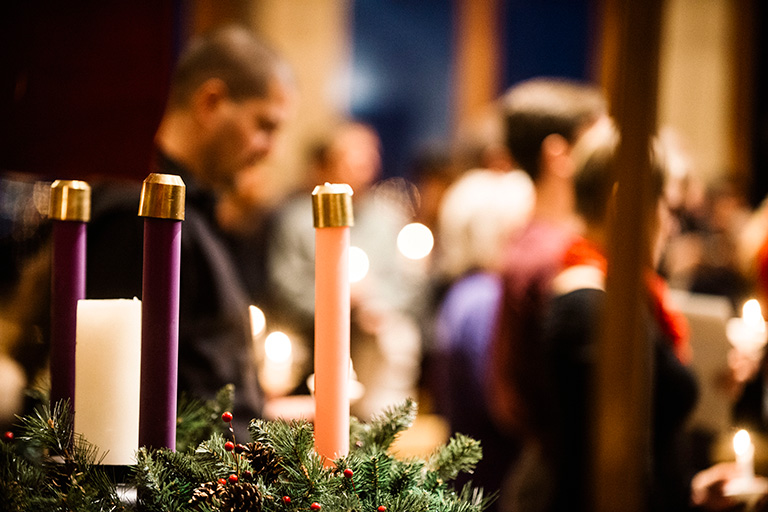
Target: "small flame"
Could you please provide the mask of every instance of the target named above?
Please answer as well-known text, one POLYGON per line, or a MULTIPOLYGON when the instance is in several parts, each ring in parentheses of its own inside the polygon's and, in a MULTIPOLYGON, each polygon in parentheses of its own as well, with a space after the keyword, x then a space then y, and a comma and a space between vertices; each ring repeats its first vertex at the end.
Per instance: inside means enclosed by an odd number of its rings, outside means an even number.
POLYGON ((249 312, 251 327, 251 333, 254 338, 260 335, 264 330, 266 326, 266 319, 264 314, 261 309, 254 305, 249 305, 249 312))
POLYGON ((759 302, 755 299, 750 299, 744 304, 742 312, 742 317, 745 324, 754 329, 760 332, 764 332, 766 328, 764 319, 761 312, 761 308, 759 302))
POLYGON ((349 278, 351 283, 359 282, 366 277, 370 267, 370 262, 368 256, 363 249, 352 245, 349 249, 349 278))
POLYGON ((743 429, 737 432, 734 436, 733 440, 733 444, 734 452, 738 455, 742 455, 748 452, 751 444, 750 434, 745 430, 743 429))
POLYGON ((289 337, 285 333, 278 331, 274 331, 269 334, 265 340, 265 356, 271 361, 278 363, 284 363, 290 360, 292 353, 292 343, 289 337))

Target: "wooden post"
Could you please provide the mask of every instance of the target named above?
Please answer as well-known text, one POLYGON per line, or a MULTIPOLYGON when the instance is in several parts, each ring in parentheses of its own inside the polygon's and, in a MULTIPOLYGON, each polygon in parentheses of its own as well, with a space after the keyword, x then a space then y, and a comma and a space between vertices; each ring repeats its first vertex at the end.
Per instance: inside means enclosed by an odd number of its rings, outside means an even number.
POLYGON ((650 259, 649 222, 654 206, 650 168, 649 144, 656 127, 659 46, 661 11, 661 1, 635 2, 628 0, 604 0, 604 55, 611 57, 603 65, 603 82, 607 89, 613 113, 622 135, 615 172, 619 181, 616 220, 610 236, 606 308, 598 348, 596 379, 596 407, 593 497, 596 511, 647 511, 650 482, 652 353, 643 331, 645 301, 644 274, 650 259))
POLYGON ((501 7, 498 0, 477 1, 473 0, 455 0, 454 9, 456 20, 456 66, 455 113, 454 126, 457 127, 473 118, 498 97, 500 84, 500 65, 499 58, 501 54, 500 31, 500 17, 501 7))

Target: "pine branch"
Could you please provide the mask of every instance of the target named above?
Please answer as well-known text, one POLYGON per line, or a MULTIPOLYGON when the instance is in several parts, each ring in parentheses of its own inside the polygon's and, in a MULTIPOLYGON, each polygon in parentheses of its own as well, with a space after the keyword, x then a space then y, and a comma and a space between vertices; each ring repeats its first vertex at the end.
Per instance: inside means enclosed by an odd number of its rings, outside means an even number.
POLYGON ((226 424, 218 420, 223 412, 232 409, 234 402, 234 386, 229 384, 218 391, 215 399, 206 401, 192 398, 185 394, 181 395, 179 399, 176 432, 176 450, 181 452, 192 451, 202 442, 210 437, 215 433, 226 434, 226 424))
POLYGON ((248 429, 252 442, 270 443, 272 436, 269 432, 274 432, 277 427, 276 425, 272 425, 268 422, 262 419, 252 419, 249 424, 248 429))
POLYGON ((428 471, 428 484, 437 487, 448 481, 454 480, 461 472, 471 473, 476 465, 482 459, 482 449, 478 441, 462 434, 457 433, 449 440, 448 444, 438 449, 430 458, 427 465, 428 471))
POLYGON ((172 451, 167 449, 151 450, 142 447, 137 454, 137 462, 134 473, 134 479, 141 508, 147 512, 166 512, 185 511, 189 510, 188 503, 194 489, 198 485, 213 478, 213 471, 204 464, 199 464, 192 455, 172 451))
POLYGON ((268 422, 264 420, 253 420, 248 427, 253 441, 264 442, 273 446, 279 456, 289 460, 297 458, 302 459, 310 453, 314 446, 314 432, 313 427, 307 420, 293 420, 289 422, 279 420, 268 422))
POLYGON ((274 448, 276 454, 280 459, 280 465, 283 470, 277 483, 266 488, 275 502, 285 496, 289 496, 293 507, 299 508, 306 507, 316 501, 329 508, 331 503, 335 504, 333 510, 346 510, 347 499, 338 493, 340 477, 323 465, 323 460, 314 450, 313 426, 304 420, 296 420, 289 422, 279 420, 268 422, 261 420, 253 420, 249 427, 253 442, 264 443, 274 448))
POLYGON ((68 457, 74 434, 73 429, 73 417, 69 401, 65 400, 55 404, 52 410, 48 404, 42 404, 34 410, 32 414, 21 418, 20 430, 21 434, 19 440, 34 447, 43 447, 54 455, 68 457))
POLYGON ((26 497, 36 489, 40 482, 44 481, 45 475, 40 466, 31 463, 21 452, 17 444, 2 442, 0 446, 0 510, 25 510, 24 504, 26 497))
POLYGON ((224 446, 227 441, 223 436, 217 433, 211 436, 210 440, 202 442, 195 451, 195 460, 208 467, 214 469, 213 473, 215 478, 227 477, 230 474, 239 474, 244 471, 251 470, 250 466, 244 458, 237 455, 233 452, 227 451, 224 446))
POLYGON ((375 503, 380 503, 389 488, 393 458, 384 451, 379 450, 368 458, 357 463, 353 473, 356 475, 357 492, 364 505, 376 507, 375 503))
POLYGON ((9 482, 3 491, 3 501, 18 501, 16 493, 23 488, 24 500, 14 508, 20 510, 65 510, 89 512, 123 510, 116 493, 115 485, 98 465, 103 458, 96 447, 90 444, 81 436, 73 432, 73 419, 68 402, 62 400, 52 408, 44 403, 31 414, 21 419, 19 430, 21 434, 13 444, 13 450, 7 449, 3 451, 3 482, 9 482))
POLYGON ((389 492, 395 496, 403 494, 409 490, 415 488, 419 485, 423 474, 424 462, 416 460, 410 460, 404 461, 396 460, 393 464, 391 477, 390 478, 389 492))
POLYGON ((464 485, 459 494, 457 499, 453 504, 453 508, 448 512, 479 512, 488 508, 497 498, 497 494, 489 495, 485 495, 482 489, 473 487, 471 482, 464 485))
MULTIPOLYGON (((313 426, 305 421, 252 421, 249 428, 253 442, 244 445, 228 446, 226 437, 215 431, 194 450, 178 451, 140 449, 132 472, 142 512, 228 512, 238 510, 257 510, 261 512, 310 512, 314 503, 320 504, 324 512, 372 512, 383 506, 389 512, 481 512, 491 502, 482 492, 467 486, 458 495, 448 483, 463 471, 471 471, 482 455, 479 442, 458 434, 427 460, 400 460, 388 451, 397 435, 413 423, 416 411, 415 402, 410 400, 384 412, 367 425, 354 424, 350 454, 335 461, 336 467, 326 468, 314 448, 313 426)), ((22 512, 98 512, 127 510, 117 500, 114 485, 100 468, 98 449, 73 432, 68 407, 56 407, 52 411, 43 407, 22 420, 21 436, 17 442, 0 444, 0 509, 22 512)), ((210 403, 189 401, 188 417, 199 423, 206 417, 213 431, 226 424, 210 403)))
POLYGON ((423 489, 415 488, 409 492, 395 495, 391 499, 385 506, 387 506, 387 512, 427 512, 432 510, 430 507, 432 503, 431 495, 423 489))
POLYGON ((251 421, 249 428, 254 441, 263 442, 272 446, 282 461, 281 465, 285 470, 285 478, 300 488, 299 495, 312 496, 314 492, 322 473, 323 466, 320 458, 314 451, 314 438, 312 425, 304 420, 287 422, 282 420, 271 422, 266 422, 262 420, 251 421))
POLYGON ((351 422, 350 449, 360 449, 367 450, 376 448, 387 450, 394 441, 399 433, 410 428, 415 420, 418 407, 415 401, 409 398, 399 405, 388 408, 381 413, 373 417, 370 423, 362 424, 355 420, 351 422))

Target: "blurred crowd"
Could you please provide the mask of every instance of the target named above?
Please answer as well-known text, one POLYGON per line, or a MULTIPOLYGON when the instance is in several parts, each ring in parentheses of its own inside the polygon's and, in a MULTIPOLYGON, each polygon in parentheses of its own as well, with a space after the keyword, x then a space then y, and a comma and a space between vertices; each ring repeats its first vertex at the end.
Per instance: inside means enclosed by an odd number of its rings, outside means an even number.
MULTIPOLYGON (((314 259, 311 189, 321 183, 347 183, 353 188, 351 352, 354 383, 351 413, 363 420, 409 396, 420 400, 422 412, 442 416, 450 430, 479 438, 485 455, 470 480, 499 496, 493 510, 587 510, 590 390, 599 315, 603 308, 612 218, 617 196, 612 166, 620 139, 601 92, 590 85, 559 79, 534 79, 517 84, 489 107, 489 129, 416 156, 409 175, 382 180, 382 144, 374 127, 354 119, 343 119, 306 144, 302 183, 279 200, 259 194, 260 166, 286 116, 293 86, 280 58, 259 47, 254 51, 270 66, 242 73, 262 74, 262 87, 239 90, 209 69, 198 78, 193 72, 211 56, 190 54, 187 72, 180 73, 158 136, 158 170, 183 176, 188 186, 188 217, 183 227, 180 389, 207 399, 231 380, 243 396, 242 417, 309 415, 313 373, 314 259)), ((704 181, 675 131, 661 130, 651 157, 657 203, 650 221, 657 242, 647 258, 647 338, 654 355, 652 487, 648 495, 653 510, 726 509, 734 504, 721 495, 733 469, 710 456, 686 452, 686 420, 696 404, 698 378, 683 316, 668 299, 668 288, 727 298, 736 317, 747 299, 768 300, 768 202, 753 209, 746 200, 745 185, 726 171, 715 180, 704 181)), ((45 216, 45 185, 10 173, 0 179, 0 278, 0 430, 8 429, 28 405, 30 388, 46 388, 49 334, 50 226, 45 216)), ((88 298, 140 297, 140 278, 126 274, 124 289, 114 275, 128 268, 140 272, 140 226, 122 210, 135 217, 136 184, 95 184, 93 221, 89 227, 88 298)), ((768 369, 761 356, 734 353, 724 363, 734 425, 742 422, 755 432, 768 432, 764 379, 768 369)), ((256 43, 238 31, 220 36, 223 51, 234 55, 256 43)))

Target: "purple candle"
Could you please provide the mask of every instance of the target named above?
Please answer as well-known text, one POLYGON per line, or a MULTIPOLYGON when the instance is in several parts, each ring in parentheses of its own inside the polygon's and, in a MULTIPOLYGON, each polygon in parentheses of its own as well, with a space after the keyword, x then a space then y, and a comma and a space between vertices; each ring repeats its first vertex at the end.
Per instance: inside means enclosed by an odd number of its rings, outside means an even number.
POLYGON ((51 383, 50 402, 54 404, 61 400, 70 400, 70 405, 74 410, 75 384, 75 358, 77 302, 85 297, 86 244, 86 224, 90 217, 91 188, 86 182, 73 180, 56 180, 51 186, 50 209, 49 215, 52 220, 53 241, 51 287, 51 339, 50 372, 51 383))
POLYGON ((179 292, 180 278, 181 221, 184 217, 185 186, 180 176, 152 173, 144 181, 138 215, 145 217, 143 257, 142 304, 142 329, 139 429, 139 446, 175 449, 177 402, 179 292))

